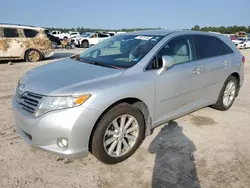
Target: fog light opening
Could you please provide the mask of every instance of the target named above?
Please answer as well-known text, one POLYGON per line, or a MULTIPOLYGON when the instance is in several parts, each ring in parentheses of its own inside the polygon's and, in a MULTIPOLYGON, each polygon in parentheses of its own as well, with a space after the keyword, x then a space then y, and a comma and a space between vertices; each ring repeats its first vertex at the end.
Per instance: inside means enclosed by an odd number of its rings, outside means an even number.
POLYGON ((57 141, 57 145, 62 148, 67 148, 68 146, 68 140, 65 138, 58 138, 57 141))

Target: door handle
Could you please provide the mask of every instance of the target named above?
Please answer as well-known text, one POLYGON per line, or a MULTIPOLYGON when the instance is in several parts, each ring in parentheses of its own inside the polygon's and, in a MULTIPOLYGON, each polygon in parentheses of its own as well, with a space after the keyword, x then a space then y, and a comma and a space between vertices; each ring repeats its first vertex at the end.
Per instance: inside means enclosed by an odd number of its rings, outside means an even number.
POLYGON ((202 70, 201 68, 196 68, 193 70, 193 74, 200 74, 202 70))
POLYGON ((228 65, 228 61, 226 59, 223 63, 224 65, 228 65))

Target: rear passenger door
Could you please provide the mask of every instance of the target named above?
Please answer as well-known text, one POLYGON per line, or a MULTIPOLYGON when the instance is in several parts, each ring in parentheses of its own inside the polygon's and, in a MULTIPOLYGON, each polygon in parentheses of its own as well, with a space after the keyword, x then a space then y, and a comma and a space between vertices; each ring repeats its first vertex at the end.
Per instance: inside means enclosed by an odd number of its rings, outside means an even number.
POLYGON ((221 88, 221 83, 224 83, 225 79, 226 71, 228 64, 230 60, 228 55, 224 54, 223 51, 222 47, 221 40, 214 36, 204 35, 197 35, 193 36, 195 42, 197 58, 198 61, 202 66, 201 74, 200 79, 202 80, 202 84, 203 98, 205 103, 207 103, 216 102, 213 100, 217 100, 219 92, 220 92, 221 88))
POLYGON ((7 57, 15 58, 19 58, 21 57, 23 52, 22 50, 22 46, 23 46, 21 42, 20 41, 20 33, 18 29, 16 28, 7 28, 7 27, 3 29, 4 36, 5 40, 6 41, 8 46, 6 51, 4 52, 4 56, 7 57))

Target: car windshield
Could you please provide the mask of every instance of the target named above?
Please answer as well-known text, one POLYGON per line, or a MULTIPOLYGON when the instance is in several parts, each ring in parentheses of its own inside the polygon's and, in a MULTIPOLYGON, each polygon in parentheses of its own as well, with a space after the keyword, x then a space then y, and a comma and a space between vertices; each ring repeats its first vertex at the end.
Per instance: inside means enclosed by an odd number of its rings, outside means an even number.
POLYGON ((113 37, 108 39, 107 39, 100 43, 90 48, 82 53, 78 56, 78 60, 88 63, 93 63, 93 64, 119 68, 127 68, 131 67, 136 64, 156 45, 163 37, 161 36, 129 35, 117 35, 113 37))

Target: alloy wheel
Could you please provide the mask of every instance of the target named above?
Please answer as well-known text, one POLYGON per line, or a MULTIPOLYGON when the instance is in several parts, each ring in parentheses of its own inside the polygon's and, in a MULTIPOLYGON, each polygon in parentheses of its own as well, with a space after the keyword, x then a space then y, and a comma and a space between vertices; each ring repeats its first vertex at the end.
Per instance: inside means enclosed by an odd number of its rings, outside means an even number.
POLYGON ((138 122, 135 117, 132 116, 127 114, 125 114, 120 116, 113 120, 106 130, 105 135, 104 133, 103 143, 105 150, 107 154, 113 157, 120 157, 124 155, 129 152, 136 142, 138 138, 139 134, 139 126, 138 122))

